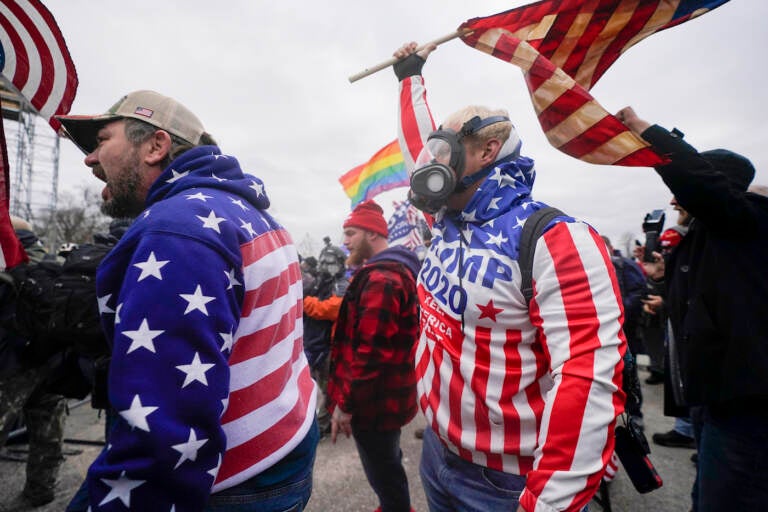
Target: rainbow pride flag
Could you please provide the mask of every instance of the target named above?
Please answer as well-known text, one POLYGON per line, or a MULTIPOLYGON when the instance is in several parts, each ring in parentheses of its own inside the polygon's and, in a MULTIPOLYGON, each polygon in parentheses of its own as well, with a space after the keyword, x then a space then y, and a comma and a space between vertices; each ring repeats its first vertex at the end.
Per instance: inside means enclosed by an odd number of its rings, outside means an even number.
POLYGON ((397 140, 395 140, 381 149, 367 162, 352 169, 338 179, 346 194, 351 200, 351 209, 364 200, 372 198, 380 193, 399 187, 409 186, 409 177, 405 167, 404 159, 397 140))

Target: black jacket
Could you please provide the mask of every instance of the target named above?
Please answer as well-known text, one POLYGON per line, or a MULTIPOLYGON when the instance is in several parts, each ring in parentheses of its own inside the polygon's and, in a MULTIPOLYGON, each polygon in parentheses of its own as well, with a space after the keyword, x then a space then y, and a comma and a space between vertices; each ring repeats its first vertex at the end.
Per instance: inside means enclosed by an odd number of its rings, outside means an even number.
POLYGON ((768 410, 768 271, 768 198, 743 191, 745 186, 734 185, 732 171, 716 168, 681 138, 657 126, 652 126, 641 135, 659 152, 668 156, 671 162, 656 169, 677 200, 694 218, 688 233, 671 255, 666 265, 667 303, 674 341, 677 345, 685 400, 688 405, 705 404, 716 408, 731 409, 768 410))

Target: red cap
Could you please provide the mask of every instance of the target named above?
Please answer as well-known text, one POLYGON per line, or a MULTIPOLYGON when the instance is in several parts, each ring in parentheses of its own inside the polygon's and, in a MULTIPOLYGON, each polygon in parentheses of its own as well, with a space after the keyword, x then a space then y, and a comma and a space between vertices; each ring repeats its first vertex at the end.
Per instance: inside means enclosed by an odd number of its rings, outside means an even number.
POLYGON ((344 222, 343 227, 355 227, 370 231, 381 235, 386 238, 388 235, 388 227, 383 215, 383 210, 377 203, 372 200, 365 200, 357 205, 349 215, 344 222))

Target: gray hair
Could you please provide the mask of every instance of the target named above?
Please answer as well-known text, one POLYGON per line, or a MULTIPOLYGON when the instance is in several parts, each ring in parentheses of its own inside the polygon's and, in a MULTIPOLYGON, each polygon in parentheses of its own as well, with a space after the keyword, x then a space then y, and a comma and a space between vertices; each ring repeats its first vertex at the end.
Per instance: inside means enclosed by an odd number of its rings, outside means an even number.
MULTIPOLYGON (((125 118, 125 123, 124 127, 127 140, 135 147, 141 144, 150 138, 159 128, 143 121, 131 118, 125 118)), ((177 136, 169 133, 171 140, 171 147, 166 157, 162 163, 162 168, 167 167, 170 162, 188 150, 199 145, 216 145, 217 143, 210 134, 206 133, 202 134, 200 142, 196 145, 184 140, 177 136)))

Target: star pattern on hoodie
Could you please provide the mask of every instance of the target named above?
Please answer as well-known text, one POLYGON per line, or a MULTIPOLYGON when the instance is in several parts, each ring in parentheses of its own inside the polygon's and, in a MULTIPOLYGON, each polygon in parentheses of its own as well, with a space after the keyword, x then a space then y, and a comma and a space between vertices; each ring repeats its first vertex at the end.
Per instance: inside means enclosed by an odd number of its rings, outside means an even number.
POLYGON ((259 197, 263 195, 264 193, 264 185, 254 180, 250 183, 252 184, 248 186, 255 191, 259 197))
POLYGON ((225 271, 225 275, 227 276, 228 282, 227 290, 231 289, 235 286, 241 286, 242 284, 236 279, 235 274, 235 270, 234 268, 229 271, 225 271))
POLYGON ((131 491, 145 483, 145 480, 133 480, 127 477, 124 470, 116 480, 106 479, 101 479, 102 482, 107 485, 111 489, 98 505, 101 506, 106 504, 114 500, 119 499, 125 507, 130 507, 130 495, 131 491))
POLYGON ((148 277, 154 277, 159 280, 162 280, 162 276, 160 269, 169 263, 169 260, 165 260, 157 261, 154 251, 151 251, 146 261, 137 263, 136 262, 133 266, 141 269, 141 273, 136 281, 141 281, 148 277))
POLYGON ((219 225, 227 220, 222 217, 217 217, 214 211, 212 209, 207 217, 199 216, 195 216, 203 222, 203 228, 213 229, 215 231, 220 234, 221 232, 219 225))
POLYGON ((232 333, 218 333, 222 339, 223 343, 221 347, 221 352, 227 351, 231 351, 233 347, 234 337, 232 333))
POLYGON ((241 199, 238 199, 230 198, 231 203, 237 206, 242 210, 244 211, 248 211, 249 209, 243 202, 241 199))
POLYGON ((195 461, 199 450, 202 446, 206 444, 207 439, 202 439, 198 440, 194 429, 190 428, 189 436, 186 442, 171 446, 174 450, 179 451, 181 455, 174 469, 176 469, 184 462, 188 460, 195 461))
POLYGON ((199 283, 192 294, 180 294, 178 295, 188 302, 187 306, 183 314, 185 315, 194 311, 200 311, 206 316, 208 316, 208 311, 206 305, 207 304, 215 300, 215 297, 203 295, 201 287, 199 283))
POLYGON ((160 335, 165 331, 161 330, 151 330, 149 327, 147 318, 144 318, 141 323, 138 330, 122 331, 124 335, 130 338, 132 342, 127 351, 128 354, 140 348, 144 348, 155 354, 154 338, 160 335))
POLYGON ((187 200, 199 200, 203 202, 207 202, 207 199, 211 199, 213 197, 204 194, 201 192, 197 192, 199 193, 186 195, 187 200))
POLYGON ((107 294, 101 297, 97 297, 97 299, 99 314, 101 315, 116 312, 112 308, 108 306, 108 302, 111 298, 113 294, 107 294))
POLYGON ((152 406, 143 406, 139 395, 137 393, 133 399, 130 408, 119 412, 119 413, 132 428, 136 428, 150 433, 150 429, 147 420, 147 416, 159 408, 158 407, 152 406))
POLYGON ((166 183, 170 183, 168 184, 174 183, 179 180, 189 175, 189 171, 185 171, 180 173, 173 169, 171 169, 172 177, 167 180, 166 179, 166 183))
POLYGON ((197 381, 208 387, 208 383, 205 373, 215 365, 211 363, 202 363, 200 357, 199 352, 195 352, 192 362, 189 364, 176 366, 177 369, 185 373, 185 380, 181 387, 184 388, 190 384, 197 381))
POLYGON ((508 238, 504 236, 503 230, 496 234, 488 234, 488 238, 487 243, 496 245, 497 247, 501 247, 502 244, 508 241, 508 238))
POLYGON ((504 310, 499 308, 494 307, 492 298, 485 306, 478 304, 476 304, 481 313, 477 319, 488 318, 494 322, 496 322, 496 315, 504 310))
MULTIPOLYGON (((230 387, 228 363, 242 325, 241 302, 265 275, 280 277, 292 267, 293 241, 264 210, 268 204, 266 189, 259 179, 243 175, 234 159, 219 157, 198 167, 173 164, 167 169, 147 198, 150 206, 139 215, 117 252, 103 266, 97 281, 99 311, 112 349, 111 376, 121 380, 109 390, 116 412, 116 423, 107 448, 94 462, 88 476, 92 510, 187 510, 200 494, 207 496, 222 471, 230 472, 223 429, 231 420, 225 417, 231 392, 239 412, 244 403, 230 387), (262 253, 280 255, 270 269, 259 269, 259 276, 244 271, 245 256, 262 253)), ((275 290, 275 298, 294 297, 296 286, 291 285, 290 291, 275 290)), ((181 157, 198 154, 197 165, 201 148, 193 148, 181 157)), ((266 457, 277 448, 265 448, 257 457, 266 457)), ((258 355, 245 354, 245 361, 257 361, 258 355)), ((300 343, 299 334, 292 334, 289 341, 300 343)), ((278 420, 269 418, 261 424, 278 420)))
POLYGON ((251 222, 247 222, 242 219, 238 219, 242 222, 241 223, 240 227, 246 231, 251 238, 255 237, 256 233, 253 227, 251 222))

